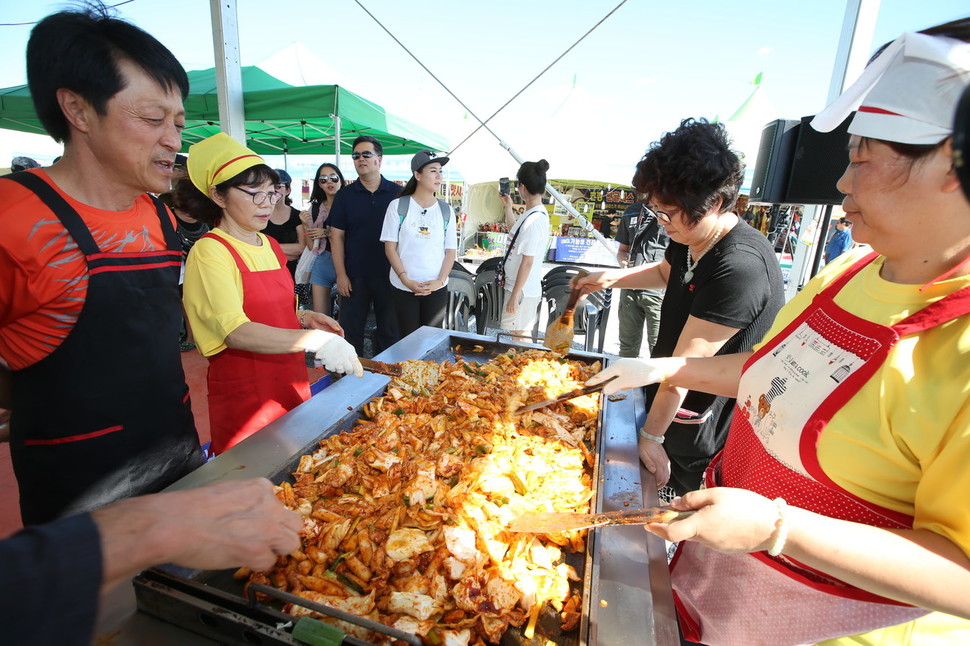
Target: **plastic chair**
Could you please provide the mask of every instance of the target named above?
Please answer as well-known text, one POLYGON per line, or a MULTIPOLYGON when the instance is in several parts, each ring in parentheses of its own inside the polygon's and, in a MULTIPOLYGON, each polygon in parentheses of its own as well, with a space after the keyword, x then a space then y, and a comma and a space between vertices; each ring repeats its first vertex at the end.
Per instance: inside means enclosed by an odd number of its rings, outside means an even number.
POLYGON ((474 273, 466 267, 464 263, 456 260, 453 264, 452 272, 460 272, 470 277, 474 277, 474 273))
POLYGON ((449 274, 448 291, 448 302, 446 308, 444 327, 446 329, 467 332, 471 331, 471 321, 477 299, 477 292, 473 276, 466 270, 453 269, 449 274))
POLYGON ((478 266, 477 270, 476 275, 480 274, 483 272, 490 271, 494 272, 505 257, 492 257, 485 260, 478 266))
POLYGON ((505 290, 496 284, 496 274, 493 263, 492 268, 486 268, 484 264, 497 259, 492 258, 485 261, 479 268, 474 280, 476 295, 474 307, 476 319, 476 333, 485 334, 487 327, 499 328, 501 324, 502 312, 504 308, 505 290))

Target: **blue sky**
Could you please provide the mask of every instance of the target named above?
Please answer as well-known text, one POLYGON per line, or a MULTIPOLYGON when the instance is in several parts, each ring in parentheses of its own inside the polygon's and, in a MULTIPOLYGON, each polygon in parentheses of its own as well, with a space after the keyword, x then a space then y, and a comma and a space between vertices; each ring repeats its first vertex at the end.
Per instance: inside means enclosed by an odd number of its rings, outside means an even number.
MULTIPOLYGON (((800 118, 824 107, 845 8, 844 0, 783 1, 759 0, 672 2, 630 0, 489 124, 525 159, 548 158, 552 177, 628 182, 633 166, 650 143, 687 116, 728 119, 752 91, 751 79, 762 72, 761 118, 800 118)), ((487 117, 620 2, 592 0, 457 0, 439 3, 360 0, 480 117, 487 117)), ((274 57, 290 76, 310 83, 337 82, 404 117, 447 136, 455 146, 477 125, 353 0, 277 0, 273 2, 238 1, 242 64, 257 64, 274 57), (281 59, 280 51, 299 43, 306 53, 300 70, 296 58, 281 59)), ((201 0, 135 0, 116 8, 120 15, 146 29, 169 47, 188 70, 213 66, 213 53, 208 2, 201 0)), ((882 0, 873 47, 898 35, 969 14, 966 0, 882 0)), ((452 167, 474 181, 514 174, 517 164, 482 130, 454 153, 452 167)), ((23 52, 30 26, 0 26, 0 88, 24 83, 23 52)), ((64 2, 0 0, 0 23, 32 22, 64 6, 64 2)), ((27 141, 0 129, 0 164, 11 154, 34 154, 41 160, 57 153, 43 138, 27 141)), ((311 166, 322 159, 291 159, 290 169, 311 166)))

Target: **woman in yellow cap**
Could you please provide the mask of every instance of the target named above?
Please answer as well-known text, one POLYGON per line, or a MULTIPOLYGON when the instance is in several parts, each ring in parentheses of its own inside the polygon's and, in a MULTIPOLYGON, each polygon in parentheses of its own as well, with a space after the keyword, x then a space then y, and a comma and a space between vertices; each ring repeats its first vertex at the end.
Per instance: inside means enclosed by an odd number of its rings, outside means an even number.
POLYGON ((200 352, 209 359, 208 398, 213 454, 221 453, 310 397, 304 351, 314 352, 328 370, 363 375, 353 347, 342 338, 342 329, 334 319, 316 312, 297 311, 293 283, 280 244, 263 234, 274 206, 283 196, 274 189, 280 178, 261 158, 222 132, 189 147, 188 172, 191 182, 181 182, 177 188, 176 203, 198 220, 209 224, 214 228, 194 245, 186 264, 183 303, 200 352))

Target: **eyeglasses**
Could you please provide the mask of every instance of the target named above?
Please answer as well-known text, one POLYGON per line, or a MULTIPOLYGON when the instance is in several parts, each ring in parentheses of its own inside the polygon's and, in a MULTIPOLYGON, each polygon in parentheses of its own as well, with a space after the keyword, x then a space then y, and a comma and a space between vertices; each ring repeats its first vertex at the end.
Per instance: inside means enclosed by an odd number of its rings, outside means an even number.
POLYGON ((275 191, 269 192, 261 191, 251 192, 238 186, 233 186, 233 187, 251 196, 254 204, 261 207, 268 200, 271 205, 277 204, 283 198, 283 194, 275 191))
POLYGON ((335 183, 340 183, 340 178, 337 174, 333 174, 328 176, 320 176, 318 179, 318 183, 322 184, 328 182, 335 183))
POLYGON ((655 208, 646 207, 656 215, 659 221, 665 224, 672 224, 672 216, 666 212, 655 208))
POLYGON ((366 159, 370 159, 376 155, 376 153, 369 151, 365 151, 363 152, 356 152, 352 153, 351 157, 355 161, 362 157, 366 159))

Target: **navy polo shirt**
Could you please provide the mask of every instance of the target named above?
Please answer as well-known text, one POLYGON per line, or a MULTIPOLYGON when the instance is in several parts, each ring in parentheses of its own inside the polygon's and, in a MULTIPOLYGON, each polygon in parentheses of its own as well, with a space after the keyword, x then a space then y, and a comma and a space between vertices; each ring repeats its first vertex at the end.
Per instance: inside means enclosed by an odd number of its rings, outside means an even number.
POLYGON ((377 190, 372 193, 359 180, 337 191, 328 219, 329 226, 344 230, 345 268, 349 278, 371 277, 379 275, 389 278, 390 265, 384 250, 384 243, 379 241, 387 208, 390 202, 399 196, 402 187, 381 176, 381 182, 377 190))

